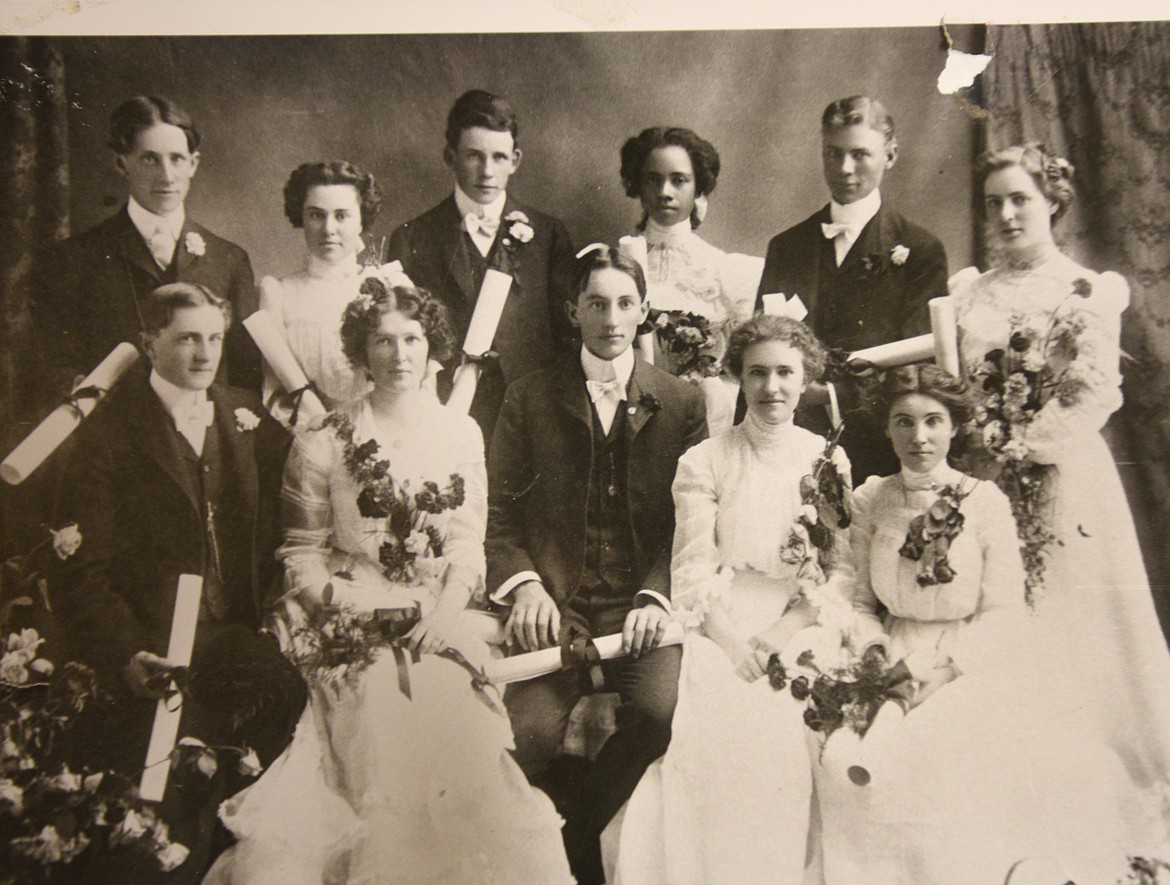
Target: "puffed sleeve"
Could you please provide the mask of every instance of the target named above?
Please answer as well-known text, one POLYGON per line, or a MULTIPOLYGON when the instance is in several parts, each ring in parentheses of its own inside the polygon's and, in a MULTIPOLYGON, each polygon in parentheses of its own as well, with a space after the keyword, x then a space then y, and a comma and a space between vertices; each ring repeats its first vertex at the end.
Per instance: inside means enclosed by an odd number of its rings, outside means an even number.
POLYGON ((1062 374, 1077 387, 1067 399, 1056 394, 1037 412, 1023 436, 1032 460, 1038 463, 1052 463, 1060 459, 1063 448, 1078 436, 1098 431, 1122 403, 1120 364, 1120 315, 1128 305, 1129 292, 1126 280, 1114 272, 1098 276, 1087 273, 1086 280, 1091 288, 1087 297, 1073 296, 1066 304, 1069 309, 1059 311, 1059 321, 1068 319, 1079 331, 1077 353, 1062 374))
POLYGON ((331 580, 328 561, 334 516, 332 510, 330 487, 330 472, 338 453, 335 433, 318 423, 296 437, 285 466, 282 493, 281 515, 284 541, 275 555, 285 566, 284 598, 297 595, 306 590, 317 592, 331 580))
POLYGON ((717 440, 709 440, 691 448, 680 458, 672 489, 676 519, 671 564, 671 588, 672 604, 677 615, 688 627, 701 625, 712 597, 719 596, 719 586, 731 576, 729 571, 720 574, 720 557, 716 541, 716 520, 718 509, 718 497, 714 469, 717 440))
MULTIPOLYGON (((276 378, 266 361, 263 368, 262 391, 262 400, 265 407, 274 418, 287 428, 291 419, 291 406, 284 395, 285 391, 276 378)), ((283 305, 283 290, 279 280, 267 275, 261 280, 259 290, 259 309, 269 314, 277 330, 285 335, 285 325, 283 305)))
POLYGON ((458 421, 450 429, 450 439, 455 451, 455 472, 464 479, 464 504, 449 513, 443 553, 448 565, 447 580, 459 580, 474 592, 482 585, 486 566, 484 550, 487 510, 487 481, 482 434, 477 423, 467 415, 457 415, 458 421))
POLYGON ((728 311, 734 325, 744 322, 752 316, 764 265, 764 258, 737 253, 722 253, 718 268, 718 275, 728 311))

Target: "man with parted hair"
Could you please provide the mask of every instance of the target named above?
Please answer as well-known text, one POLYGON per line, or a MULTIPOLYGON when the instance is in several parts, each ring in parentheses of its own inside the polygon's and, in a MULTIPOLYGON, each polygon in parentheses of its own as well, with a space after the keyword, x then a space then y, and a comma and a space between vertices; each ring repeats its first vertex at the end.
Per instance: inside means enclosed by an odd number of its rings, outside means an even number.
MULTIPOLYGON (((506 385, 570 352, 569 343, 574 337, 564 313, 575 254, 564 223, 514 198, 507 189, 521 161, 516 114, 506 99, 478 89, 460 95, 448 114, 443 160, 454 176, 454 192, 426 213, 400 226, 391 237, 388 258, 400 260, 407 275, 419 286, 427 289, 448 306, 458 344, 462 343, 488 268, 512 274, 513 281, 493 344, 499 360, 486 362, 470 412, 490 443, 506 385)), ((440 378, 440 396, 445 397, 451 379, 440 378)))
MULTIPOLYGON (((832 101, 822 115, 822 171, 831 196, 830 202, 807 219, 775 236, 769 243, 755 310, 762 311, 764 294, 799 295, 810 312, 805 321, 826 346, 850 352, 930 332, 928 300, 947 295, 947 263, 943 246, 935 236, 904 218, 883 201, 880 188, 885 173, 895 165, 899 154, 893 119, 880 101, 862 95, 832 101)), ((895 473, 899 464, 880 426, 867 416, 857 391, 847 383, 837 386, 846 427, 841 441, 852 461, 855 484, 870 475, 895 473)), ((810 409, 802 403, 797 422, 817 430, 828 430, 821 405, 810 409)), ((817 393, 811 390, 806 400, 814 400, 817 393)))
MULTIPOLYGON (((184 207, 189 187, 199 167, 201 137, 190 116, 172 100, 156 96, 136 96, 120 104, 110 115, 110 146, 118 173, 126 180, 129 196, 122 209, 93 228, 53 246, 40 258, 33 295, 33 309, 42 350, 55 383, 90 370, 121 341, 136 342, 141 323, 141 302, 155 287, 181 281, 202 285, 229 304, 235 320, 243 320, 258 307, 252 267, 245 251, 189 218, 184 207)), ((259 352, 241 325, 229 332, 220 381, 259 391, 261 381, 259 352)))

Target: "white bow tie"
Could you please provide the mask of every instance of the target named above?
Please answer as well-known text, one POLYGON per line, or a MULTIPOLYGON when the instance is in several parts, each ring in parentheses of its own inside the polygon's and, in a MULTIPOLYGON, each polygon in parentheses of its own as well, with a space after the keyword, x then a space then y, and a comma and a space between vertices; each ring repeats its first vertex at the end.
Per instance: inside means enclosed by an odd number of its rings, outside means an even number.
POLYGON ((175 406, 170 412, 177 428, 181 432, 197 428, 205 428, 211 426, 214 420, 214 405, 209 399, 193 404, 175 406))
POLYGON ((617 379, 608 381, 601 381, 587 380, 586 384, 592 403, 596 404, 608 398, 619 403, 625 391, 617 379))
POLYGON ((469 212, 464 217, 464 223, 468 231, 473 234, 479 233, 493 239, 499 227, 499 220, 485 215, 478 215, 473 212, 469 212))
POLYGON ((826 239, 832 240, 843 234, 852 236, 856 236, 863 225, 844 223, 822 223, 821 226, 823 234, 826 239))

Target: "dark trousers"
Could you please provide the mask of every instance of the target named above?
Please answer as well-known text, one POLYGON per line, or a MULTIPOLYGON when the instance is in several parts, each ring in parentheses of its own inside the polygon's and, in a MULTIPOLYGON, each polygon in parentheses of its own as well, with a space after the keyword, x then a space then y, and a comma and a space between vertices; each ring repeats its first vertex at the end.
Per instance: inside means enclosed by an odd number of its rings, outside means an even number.
MULTIPOLYGON (((627 657, 601 663, 605 691, 617 691, 622 702, 617 712, 617 729, 601 749, 577 806, 567 817, 563 835, 571 868, 581 885, 603 882, 599 838, 603 829, 630 796, 649 764, 664 754, 669 743, 681 662, 681 646, 661 647, 637 659, 627 657)), ((540 784, 540 775, 560 753, 571 712, 580 698, 589 691, 579 671, 561 671, 539 678, 509 685, 504 696, 516 741, 515 758, 530 780, 540 784)), ((589 628, 590 635, 599 636, 620 632, 629 608, 628 598, 615 605, 612 600, 576 600, 563 614, 562 633, 570 623, 589 628)))

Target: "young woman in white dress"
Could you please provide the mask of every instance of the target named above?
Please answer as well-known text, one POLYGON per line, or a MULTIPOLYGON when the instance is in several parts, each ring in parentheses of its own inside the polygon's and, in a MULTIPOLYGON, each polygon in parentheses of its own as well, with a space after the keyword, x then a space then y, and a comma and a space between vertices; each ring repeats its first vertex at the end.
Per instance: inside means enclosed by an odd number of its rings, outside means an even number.
POLYGON ((1043 871, 1057 878, 1026 881, 1112 882, 1125 873, 1127 854, 1165 853, 1167 837, 1149 797, 1132 788, 1116 755, 1084 727, 1086 710, 1069 710, 1079 697, 1060 694, 1065 688, 1034 654, 1023 594, 1024 574, 1009 501, 995 485, 964 474, 947 464, 952 440, 973 411, 965 384, 934 366, 912 366, 890 372, 875 399, 875 411, 886 416, 888 434, 903 467, 898 475, 870 478, 853 496, 851 600, 859 611, 872 617, 883 607, 887 660, 904 663, 912 678, 908 712, 888 701, 862 739, 846 727, 831 735, 813 766, 823 835, 824 872, 826 885, 913 885, 930 882, 976 885, 1007 882, 1009 872, 1043 871), (957 522, 958 530, 933 543, 918 525, 936 528, 957 522), (949 518, 957 494, 959 520, 949 518))
MULTIPOLYGON (((751 316, 763 267, 763 258, 721 251, 694 233, 705 217, 710 193, 715 189, 720 169, 720 157, 714 146, 687 128, 654 126, 627 140, 621 150, 621 177, 627 196, 639 199, 644 213, 637 230, 646 240, 648 302, 653 310, 682 310, 710 320, 715 343, 707 352, 721 363, 731 330, 751 316)), ((709 431, 713 437, 731 427, 738 386, 728 371, 714 376, 698 379, 706 396, 709 431)))
MULTIPOLYGON (((343 353, 339 333, 343 309, 357 296, 362 277, 358 256, 364 247, 362 236, 377 217, 381 200, 374 176, 346 161, 304 163, 292 172, 284 188, 284 212, 293 227, 302 229, 307 251, 306 267, 296 273, 277 279, 267 275, 260 282, 260 308, 270 314, 327 410, 353 401, 370 392, 372 385, 364 372, 353 369, 343 353)), ((287 426, 293 417, 294 400, 282 389, 270 371, 266 370, 263 391, 266 408, 287 426)), ((404 275, 390 282, 410 285, 404 275)))
MULTIPOLYGON (((793 636, 816 621, 817 610, 806 594, 816 581, 805 563, 785 561, 784 553, 802 511, 801 482, 827 447, 825 439, 792 423, 792 414, 809 379, 819 377, 825 354, 805 325, 777 316, 756 316, 731 334, 726 361, 743 386, 748 411, 743 423, 692 448, 681 458, 673 488, 677 516, 671 574, 673 607, 687 627, 671 744, 665 756, 649 768, 628 804, 620 835, 616 877, 620 885, 760 882, 801 883, 806 864, 812 782, 801 706, 786 692, 775 692, 764 675, 770 655, 794 650, 793 657, 809 646, 793 636)), ((831 457, 842 477, 850 476, 848 462, 839 447, 831 457)))
MULTIPOLYGON (((1069 398, 1054 396, 1035 415, 1021 441, 1025 464, 1047 465, 1040 525, 1054 537, 1042 550, 1043 574, 1033 591, 1035 621, 1053 677, 1062 673, 1085 707, 1094 711, 1093 724, 1124 760, 1134 782, 1161 795, 1167 827, 1170 831, 1170 658, 1153 604, 1133 521, 1112 455, 1099 431, 1122 402, 1119 343, 1121 315, 1130 300, 1126 280, 1115 272, 1095 273, 1064 255, 1054 242, 1053 227, 1073 201, 1072 166, 1037 144, 1012 146, 983 156, 977 164, 995 267, 982 275, 970 267, 951 279, 964 372, 976 373, 989 351, 1011 347, 1013 331, 1023 326, 1042 331, 1057 319, 1081 326, 1076 356, 1066 368, 1084 384, 1069 398)), ((1052 362, 1045 366, 1058 376, 1068 357, 1052 347, 1052 362)), ((1011 497, 1018 489, 1005 486, 1011 497)))
POLYGON ((283 500, 286 543, 277 551, 286 568, 286 595, 295 625, 297 607, 312 612, 321 606, 327 585, 335 603, 363 612, 418 607, 422 617, 405 638, 417 661, 383 650, 369 667, 340 685, 310 683, 310 705, 290 748, 253 787, 226 803, 220 816, 241 841, 220 862, 215 883, 441 883, 480 881, 539 884, 571 882, 556 812, 546 796, 530 787, 508 751, 514 746, 510 724, 496 690, 475 688, 467 668, 439 654, 453 648, 477 666, 485 661, 487 648, 460 620, 470 596, 483 579, 486 483, 482 438, 474 420, 446 409, 420 387, 430 356, 445 357, 452 344, 442 305, 420 290, 398 287, 356 300, 346 310, 340 336, 345 353, 357 371, 372 377, 373 391, 297 435, 286 467, 283 500), (412 496, 431 481, 441 488, 461 477, 464 502, 426 518, 431 547, 417 530, 407 540, 388 531, 387 515, 370 516, 369 482, 354 472, 354 447, 369 448, 364 461, 388 460, 387 471, 412 496), (392 575, 386 547, 409 553, 416 540, 425 546, 406 576, 392 575))

